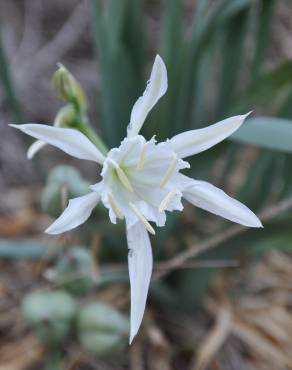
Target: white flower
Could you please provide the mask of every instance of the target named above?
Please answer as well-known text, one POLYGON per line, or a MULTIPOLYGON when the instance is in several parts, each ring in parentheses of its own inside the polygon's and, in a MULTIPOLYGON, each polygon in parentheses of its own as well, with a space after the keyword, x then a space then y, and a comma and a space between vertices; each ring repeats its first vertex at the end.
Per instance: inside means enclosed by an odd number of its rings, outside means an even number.
POLYGON ((91 187, 92 193, 71 200, 62 215, 45 231, 50 234, 59 234, 78 226, 87 220, 96 204, 101 201, 108 210, 111 222, 116 223, 118 219, 125 219, 129 255, 128 259, 131 288, 131 321, 130 344, 140 327, 145 307, 152 270, 152 252, 148 233, 156 234, 152 222, 158 226, 164 226, 166 219, 166 211, 183 210, 182 199, 184 198, 194 205, 243 225, 251 227, 262 227, 261 223, 257 216, 244 205, 228 196, 221 190, 206 182, 194 180, 180 173, 180 170, 191 167, 183 158, 202 152, 223 140, 239 128, 247 115, 231 117, 206 128, 188 131, 178 135, 165 142, 159 143, 153 138, 148 141, 139 133, 148 113, 167 90, 167 70, 161 58, 157 55, 145 92, 137 101, 132 110, 126 138, 122 141, 119 147, 110 150, 106 157, 80 132, 70 128, 59 128, 36 124, 14 125, 15 127, 39 140, 55 146, 75 157, 94 161, 102 165, 102 180, 91 187))

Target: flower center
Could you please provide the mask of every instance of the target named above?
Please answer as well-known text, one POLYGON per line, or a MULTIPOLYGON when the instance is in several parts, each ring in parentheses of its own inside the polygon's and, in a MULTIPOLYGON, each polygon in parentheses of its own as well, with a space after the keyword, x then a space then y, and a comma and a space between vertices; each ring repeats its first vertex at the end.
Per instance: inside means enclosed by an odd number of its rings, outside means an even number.
POLYGON ((138 221, 141 221, 150 233, 154 233, 154 228, 148 223, 153 220, 158 226, 162 226, 165 222, 165 211, 181 210, 182 206, 181 202, 182 190, 179 185, 179 171, 184 168, 189 167, 188 163, 179 159, 167 142, 159 144, 153 139, 147 142, 144 137, 138 135, 132 138, 127 138, 123 140, 119 148, 114 148, 109 152, 104 164, 102 172, 103 184, 102 200, 105 206, 109 209, 111 221, 115 222, 117 218, 121 219, 125 217, 127 222, 133 223, 138 221))

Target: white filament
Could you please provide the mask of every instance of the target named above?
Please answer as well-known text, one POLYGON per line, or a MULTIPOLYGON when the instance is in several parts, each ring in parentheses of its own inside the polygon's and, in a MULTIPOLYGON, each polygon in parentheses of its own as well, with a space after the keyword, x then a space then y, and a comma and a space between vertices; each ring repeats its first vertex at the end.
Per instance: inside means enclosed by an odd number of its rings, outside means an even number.
POLYGON ((155 235, 155 231, 151 225, 150 224, 145 217, 134 204, 130 202, 129 205, 133 211, 143 224, 148 231, 152 234, 155 235))
POLYGON ((165 197, 162 201, 159 206, 159 212, 162 213, 166 209, 168 205, 176 194, 177 193, 174 189, 170 191, 165 197))
POLYGON ((175 157, 171 162, 164 177, 163 178, 160 183, 160 187, 163 188, 166 184, 170 178, 174 171, 177 163, 177 159, 175 157))

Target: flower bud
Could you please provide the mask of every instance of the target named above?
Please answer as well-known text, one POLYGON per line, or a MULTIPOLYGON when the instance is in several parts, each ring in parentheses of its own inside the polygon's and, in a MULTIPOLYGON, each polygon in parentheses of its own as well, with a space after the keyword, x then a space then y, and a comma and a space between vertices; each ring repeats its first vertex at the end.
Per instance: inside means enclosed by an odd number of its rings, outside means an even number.
POLYGON ((72 74, 60 63, 58 70, 54 73, 53 78, 53 84, 56 90, 61 97, 66 101, 73 104, 80 113, 86 111, 87 106, 85 93, 78 82, 72 74))
POLYGON ((92 268, 92 256, 90 252, 85 248, 80 246, 75 246, 68 249, 66 254, 59 259, 55 269, 56 273, 56 281, 58 285, 62 286, 62 288, 68 291, 73 294, 80 295, 85 294, 89 292, 93 289, 95 284, 94 279, 92 268))
POLYGON ((74 107, 70 104, 68 104, 60 109, 55 118, 54 122, 54 126, 57 127, 70 127, 74 126, 75 121, 76 117, 76 113, 74 107))
POLYGON ((36 291, 27 295, 22 303, 21 310, 24 321, 33 331, 38 338, 44 343, 48 345, 57 343, 63 340, 69 332, 71 322, 76 313, 76 306, 75 302, 71 296, 65 292, 61 291, 56 291, 52 292, 48 291, 36 291))
POLYGON ((112 306, 100 303, 92 303, 85 306, 80 312, 77 319, 78 337, 83 348, 94 354, 101 355, 120 349, 124 346, 128 338, 129 326, 129 322, 121 313, 112 307, 112 306))

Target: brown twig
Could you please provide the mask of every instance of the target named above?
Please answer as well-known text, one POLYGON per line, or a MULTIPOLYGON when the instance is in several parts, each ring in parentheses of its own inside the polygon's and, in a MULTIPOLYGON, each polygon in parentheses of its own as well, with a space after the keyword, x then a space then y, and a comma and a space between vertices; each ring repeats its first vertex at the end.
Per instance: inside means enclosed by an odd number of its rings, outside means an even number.
MULTIPOLYGON (((188 260, 197 256, 202 253, 210 250, 225 242, 230 240, 235 237, 249 230, 248 228, 239 225, 235 225, 226 230, 223 231, 210 238, 207 239, 197 244, 192 246, 187 250, 179 254, 173 258, 159 265, 163 268, 163 271, 156 272, 153 276, 152 280, 157 280, 163 277, 173 270, 179 268, 185 264, 188 260)), ((262 222, 268 221, 272 219, 282 213, 292 208, 292 197, 284 200, 275 205, 272 206, 260 213, 259 217, 262 222)))

